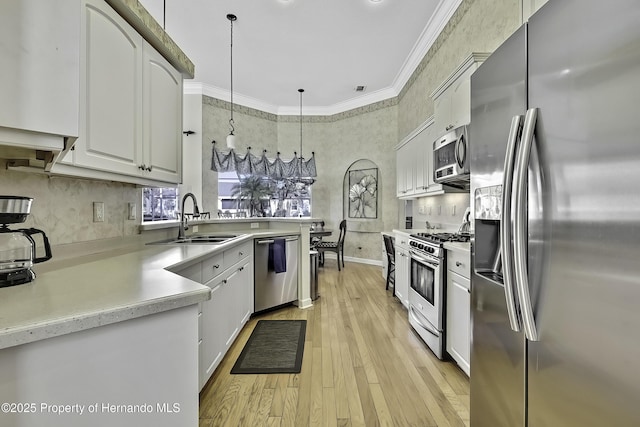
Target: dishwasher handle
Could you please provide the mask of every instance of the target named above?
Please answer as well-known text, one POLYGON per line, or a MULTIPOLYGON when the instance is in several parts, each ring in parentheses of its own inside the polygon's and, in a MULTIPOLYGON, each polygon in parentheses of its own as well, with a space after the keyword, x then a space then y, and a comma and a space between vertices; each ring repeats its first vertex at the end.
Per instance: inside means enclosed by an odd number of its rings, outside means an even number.
MULTIPOLYGON (((257 240, 256 243, 261 245, 266 244, 274 243, 275 241, 275 239, 268 239, 264 240, 257 240)), ((288 242, 295 241, 299 240, 298 239, 298 237, 288 237, 284 239, 288 242)))

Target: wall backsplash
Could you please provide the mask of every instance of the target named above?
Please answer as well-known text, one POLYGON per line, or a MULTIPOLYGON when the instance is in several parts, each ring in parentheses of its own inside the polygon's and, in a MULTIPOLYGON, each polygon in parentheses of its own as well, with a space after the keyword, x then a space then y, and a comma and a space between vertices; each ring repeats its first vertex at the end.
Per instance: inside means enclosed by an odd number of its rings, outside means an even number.
POLYGON ((28 219, 22 226, 42 229, 47 235, 52 245, 56 245, 102 239, 138 235, 141 212, 141 190, 134 185, 103 181, 98 181, 61 177, 51 177, 44 174, 21 172, 6 170, 6 161, 0 161, 0 194, 26 196, 34 198, 28 219), (93 223, 93 202, 104 202, 105 210, 105 221, 93 223), (128 202, 136 203, 137 220, 128 220, 128 202))
POLYGON ((413 228, 425 228, 427 220, 433 226, 435 225, 444 230, 457 231, 463 220, 463 216, 466 209, 470 203, 470 196, 466 193, 452 193, 436 196, 419 198, 413 202, 413 228), (455 214, 452 213, 455 208, 455 214))

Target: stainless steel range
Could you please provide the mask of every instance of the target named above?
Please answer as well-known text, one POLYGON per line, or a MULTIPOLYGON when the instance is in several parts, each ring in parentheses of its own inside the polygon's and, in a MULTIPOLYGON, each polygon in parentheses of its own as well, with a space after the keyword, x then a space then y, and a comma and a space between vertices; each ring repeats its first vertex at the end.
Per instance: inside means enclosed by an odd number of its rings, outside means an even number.
POLYGON ((409 323, 439 359, 443 359, 444 347, 444 291, 445 251, 442 244, 449 241, 465 242, 469 241, 469 235, 453 233, 412 233, 409 239, 410 253, 409 323))

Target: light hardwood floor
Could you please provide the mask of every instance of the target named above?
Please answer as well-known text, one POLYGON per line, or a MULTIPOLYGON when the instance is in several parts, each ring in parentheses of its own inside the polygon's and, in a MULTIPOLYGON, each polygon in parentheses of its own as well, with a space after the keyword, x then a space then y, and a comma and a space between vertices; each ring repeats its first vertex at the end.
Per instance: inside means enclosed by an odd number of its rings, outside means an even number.
POLYGON ((200 427, 227 426, 399 426, 469 426, 469 381, 455 363, 439 361, 412 330, 407 319, 407 312, 385 287, 379 267, 348 262, 345 269, 338 273, 335 260, 328 259, 324 268, 320 268, 319 289, 320 297, 311 308, 305 310, 289 307, 251 318, 200 395, 200 427), (301 374, 230 375, 230 370, 259 319, 307 319, 307 327, 301 374))

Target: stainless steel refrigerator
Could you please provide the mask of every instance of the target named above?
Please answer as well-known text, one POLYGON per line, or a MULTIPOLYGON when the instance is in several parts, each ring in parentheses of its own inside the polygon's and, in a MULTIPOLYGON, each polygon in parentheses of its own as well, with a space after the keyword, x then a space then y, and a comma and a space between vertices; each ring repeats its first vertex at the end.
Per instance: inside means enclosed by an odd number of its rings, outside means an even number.
POLYGON ((471 121, 469 132, 471 163, 471 188, 475 230, 472 280, 471 427, 507 427, 640 426, 640 1, 550 0, 483 63, 471 78, 471 121))

